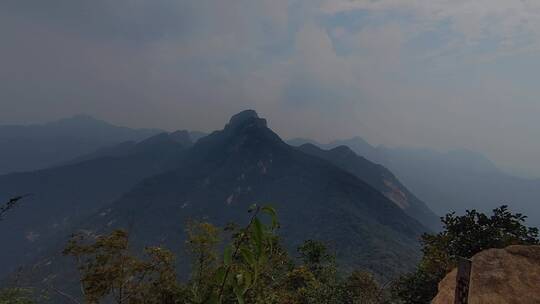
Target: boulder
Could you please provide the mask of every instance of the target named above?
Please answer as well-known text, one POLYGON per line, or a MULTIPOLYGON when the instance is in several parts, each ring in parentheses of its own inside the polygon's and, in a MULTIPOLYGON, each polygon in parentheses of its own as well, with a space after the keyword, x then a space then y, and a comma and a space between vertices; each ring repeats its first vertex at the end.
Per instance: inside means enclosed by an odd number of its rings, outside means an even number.
MULTIPOLYGON (((516 245, 501 249, 491 249, 480 252, 473 257, 469 298, 469 304, 517 304, 540 303, 540 246, 527 246, 516 245)), ((439 291, 431 304, 453 304, 457 269, 453 269, 439 284, 439 291)))

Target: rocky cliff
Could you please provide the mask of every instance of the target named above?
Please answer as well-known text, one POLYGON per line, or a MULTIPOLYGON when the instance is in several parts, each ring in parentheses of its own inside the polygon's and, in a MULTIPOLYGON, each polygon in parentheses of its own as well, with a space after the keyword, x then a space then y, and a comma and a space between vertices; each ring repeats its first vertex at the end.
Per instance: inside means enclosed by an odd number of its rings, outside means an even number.
MULTIPOLYGON (((469 299, 470 304, 514 304, 540 303, 540 246, 519 246, 510 246, 504 249, 490 249, 476 254, 473 258, 469 299)), ((456 268, 440 282, 438 295, 433 299, 432 304, 454 304, 454 295, 456 275, 456 268)))

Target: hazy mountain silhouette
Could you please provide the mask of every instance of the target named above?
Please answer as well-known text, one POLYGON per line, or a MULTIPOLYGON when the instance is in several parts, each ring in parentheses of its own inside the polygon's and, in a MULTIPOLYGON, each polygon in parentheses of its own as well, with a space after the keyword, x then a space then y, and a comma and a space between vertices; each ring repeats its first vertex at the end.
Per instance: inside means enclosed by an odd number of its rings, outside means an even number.
POLYGON ((191 132, 184 130, 181 130, 165 134, 165 132, 149 138, 140 142, 128 141, 113 145, 100 148, 90 153, 80 156, 65 163, 66 164, 73 164, 92 159, 103 157, 118 157, 125 156, 146 151, 152 151, 159 152, 163 148, 167 149, 169 147, 174 144, 179 144, 185 147, 190 147, 195 142, 192 139, 191 132))
POLYGON ((164 131, 149 129, 133 129, 115 126, 106 122, 84 115, 79 115, 73 117, 44 124, 24 125, 8 125, 0 126, 0 170, 0 174, 41 169, 49 167, 69 160, 84 154, 90 153, 101 147, 127 141, 139 141, 164 131))
POLYGON ((328 150, 324 150, 312 144, 304 144, 298 148, 304 152, 327 160, 339 167, 355 175, 382 193, 389 199, 406 212, 410 216, 416 219, 426 226, 434 230, 440 229, 440 218, 432 211, 420 200, 404 186, 400 182, 393 173, 383 166, 372 162, 363 157, 358 155, 346 146, 341 146, 328 150))
POLYGON ((305 138, 296 138, 288 140, 287 141, 290 145, 299 147, 305 144, 311 144, 327 150, 329 149, 333 149, 340 146, 346 146, 352 149, 356 153, 372 162, 379 163, 379 152, 376 148, 372 146, 366 141, 360 137, 353 137, 353 138, 341 140, 335 140, 328 143, 321 143, 311 139, 305 138))
POLYGON ((375 148, 359 138, 355 138, 337 141, 327 144, 321 144, 309 139, 296 139, 289 141, 297 145, 307 142, 312 142, 323 148, 328 149, 334 148, 338 145, 346 145, 358 154, 365 157, 371 161, 383 165, 396 175, 401 182, 413 193, 427 204, 429 208, 437 214, 442 215, 452 211, 461 213, 468 209, 477 209, 483 211, 489 211, 503 204, 508 204, 513 211, 529 215, 528 223, 540 227, 540 206, 537 202, 540 195, 540 180, 518 178, 499 170, 496 165, 484 156, 478 153, 466 150, 457 150, 446 152, 441 152, 429 149, 393 148, 381 146, 375 148))
POLYGON ((191 139, 193 142, 197 142, 200 139, 208 135, 208 133, 197 131, 189 131, 189 135, 191 139))
MULTIPOLYGON (((356 176, 321 158, 303 152, 283 142, 254 111, 244 111, 232 117, 224 129, 202 138, 179 158, 175 169, 146 179, 127 192, 119 199, 83 221, 79 229, 101 233, 114 228, 129 228, 134 247, 142 247, 146 245, 163 245, 182 255, 185 251, 183 230, 188 219, 203 219, 218 225, 224 225, 229 222, 245 223, 248 218, 247 209, 253 203, 273 205, 277 209, 281 223, 281 234, 289 248, 293 249, 303 241, 310 238, 327 241, 343 265, 371 269, 380 275, 387 277, 411 269, 419 256, 418 237, 428 229, 406 213, 376 189, 356 176)), ((51 273, 68 270, 68 262, 57 254, 61 249, 50 249, 58 256, 43 258, 31 271, 37 281, 51 273)), ((180 267, 186 266, 186 259, 180 257, 180 267)), ((62 282, 68 274, 64 274, 57 278, 62 282)))
POLYGON ((52 236, 70 227, 81 219, 95 212, 101 207, 111 202, 144 178, 164 171, 174 165, 176 160, 191 143, 176 133, 161 133, 136 144, 120 145, 115 149, 98 152, 93 157, 80 162, 53 168, 24 173, 16 173, 0 176, 0 202, 5 202, 9 197, 32 192, 32 196, 23 200, 18 207, 14 209, 2 223, 10 229, 4 229, 0 235, 0 244, 4 244, 0 253, 0 276, 5 274, 48 246, 52 236))
POLYGON ((450 211, 463 212, 467 209, 477 209, 483 211, 488 211, 503 204, 508 204, 512 211, 524 213, 529 217, 527 223, 540 227, 540 206, 538 202, 540 195, 540 180, 525 179, 512 176, 500 170, 490 161, 480 154, 464 150, 441 152, 430 150, 380 148, 383 163, 395 173, 411 191, 427 202, 432 210, 439 214, 444 214, 450 211))

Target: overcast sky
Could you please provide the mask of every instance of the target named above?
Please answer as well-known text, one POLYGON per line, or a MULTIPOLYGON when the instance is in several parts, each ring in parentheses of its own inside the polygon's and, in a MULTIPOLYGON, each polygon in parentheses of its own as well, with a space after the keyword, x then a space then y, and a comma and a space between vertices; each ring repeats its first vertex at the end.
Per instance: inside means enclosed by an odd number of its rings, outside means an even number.
POLYGON ((171 130, 182 128, 205 130, 221 128, 230 115, 246 108, 253 108, 269 120, 270 126, 284 137, 311 137, 322 141, 359 135, 374 144, 442 149, 465 148, 483 153, 504 168, 540 177, 540 0, 191 0, 100 0, 84 1, 62 0, 1 0, 0 5, 0 124, 39 122, 84 113, 119 124, 136 127, 157 127, 171 130))

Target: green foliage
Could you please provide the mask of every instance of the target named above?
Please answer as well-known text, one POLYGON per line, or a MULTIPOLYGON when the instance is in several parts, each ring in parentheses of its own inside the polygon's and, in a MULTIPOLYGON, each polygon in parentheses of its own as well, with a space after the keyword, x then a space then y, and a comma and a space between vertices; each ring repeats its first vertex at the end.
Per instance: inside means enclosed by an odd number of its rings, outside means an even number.
POLYGON ((25 288, 7 288, 0 290, 0 304, 31 304, 36 303, 32 299, 32 290, 25 288))
POLYGON ((144 261, 130 254, 128 248, 128 234, 122 230, 115 230, 109 235, 94 238, 82 234, 74 235, 63 253, 76 258, 81 276, 81 287, 86 303, 97 303, 106 299, 119 304, 158 303, 166 304, 171 303, 178 303, 175 296, 179 291, 176 282, 176 276, 174 266, 174 257, 172 253, 165 249, 157 247, 146 248, 145 252, 148 258, 144 261))
POLYGON ((379 285, 371 273, 363 271, 355 271, 346 279, 345 283, 344 298, 345 299, 344 303, 361 304, 372 304, 379 303, 383 302, 384 298, 384 291, 379 285))
POLYGON ((442 220, 445 230, 434 237, 425 237, 424 242, 427 247, 434 246, 441 242, 439 239, 444 239, 446 252, 451 256, 471 257, 475 254, 483 250, 491 248, 501 248, 515 244, 538 244, 538 228, 531 228, 524 225, 526 217, 518 213, 514 214, 510 212, 506 206, 502 206, 493 210, 493 216, 488 216, 475 210, 469 211, 463 216, 457 216, 453 213, 446 215, 442 220))
MULTIPOLYGON (((298 249, 299 265, 292 260, 282 246, 277 233, 279 226, 275 209, 255 206, 250 209, 251 217, 249 223, 244 227, 231 226, 224 230, 230 233, 230 243, 220 247, 220 230, 208 222, 190 222, 187 227, 187 244, 192 260, 192 273, 189 281, 183 284, 177 281, 174 255, 167 250, 159 247, 146 248, 144 260, 129 253, 129 241, 127 232, 118 230, 104 236, 74 235, 63 253, 75 258, 79 265, 83 295, 86 303, 101 303, 109 301, 125 304, 165 304, 174 303, 197 304, 277 304, 281 303, 300 304, 326 304, 429 303, 437 291, 437 284, 455 265, 456 256, 470 257, 487 248, 501 248, 514 244, 538 244, 538 229, 526 227, 524 215, 510 213, 506 206, 495 209, 491 217, 473 210, 460 217, 451 213, 442 218, 444 230, 436 234, 426 234, 422 235, 423 257, 416 271, 403 276, 392 285, 391 294, 379 285, 371 273, 357 270, 345 277, 340 276, 334 256, 322 242, 308 239, 298 249), (217 248, 223 248, 221 254, 217 248)), ((1 292, 0 303, 31 303, 17 290, 1 292), (7 295, 20 302, 4 302, 7 295)))
POLYGON ((215 287, 215 281, 213 277, 216 275, 218 257, 217 250, 217 246, 219 242, 219 229, 211 224, 204 222, 189 222, 186 231, 188 236, 187 241, 188 248, 192 258, 193 264, 193 270, 191 278, 190 291, 192 303, 204 303, 213 294, 215 287))
POLYGON ((192 261, 192 273, 189 281, 183 284, 178 282, 174 267, 174 255, 161 247, 146 248, 144 260, 129 253, 129 238, 125 231, 117 230, 108 235, 95 237, 84 235, 74 235, 63 253, 75 258, 79 265, 84 302, 92 303, 155 304, 183 303, 188 304, 282 304, 368 304, 383 303, 383 291, 371 274, 357 270, 345 278, 339 276, 334 256, 321 241, 309 240, 297 249, 301 263, 296 266, 283 247, 277 234, 279 226, 275 209, 255 206, 250 209, 251 217, 249 223, 241 228, 234 226, 228 228, 231 242, 223 247, 223 252, 219 254, 220 242, 219 229, 206 222, 190 222, 187 227, 187 245, 192 261))
POLYGON ((439 281, 456 265, 456 257, 462 257, 469 258, 481 251, 491 248, 501 248, 517 244, 528 245, 539 244, 538 236, 539 232, 537 228, 531 228, 524 225, 526 217, 518 213, 511 213, 505 205, 493 210, 493 214, 489 216, 475 210, 467 211, 465 215, 457 216, 453 212, 441 218, 444 230, 436 234, 426 234, 422 235, 423 257, 416 272, 403 276, 394 286, 394 295, 404 303, 410 304, 423 303, 429 303, 436 294, 439 281))
POLYGON ((255 205, 250 208, 252 216, 248 225, 244 228, 234 233, 233 242, 224 252, 223 265, 218 269, 218 273, 216 277, 221 282, 216 294, 217 303, 225 303, 231 296, 227 294, 233 293, 238 304, 247 303, 264 303, 269 296, 271 287, 266 280, 269 274, 276 270, 270 267, 270 262, 275 259, 275 254, 281 253, 276 246, 277 237, 274 232, 278 227, 276 212, 271 208, 267 207, 261 208, 255 205), (266 225, 257 217, 262 213, 266 213, 270 218, 270 225, 266 225))
POLYGON ((307 240, 298 249, 299 256, 303 263, 315 276, 319 280, 323 282, 329 282, 334 277, 337 270, 336 266, 335 257, 329 253, 327 248, 323 242, 312 240, 307 240))

